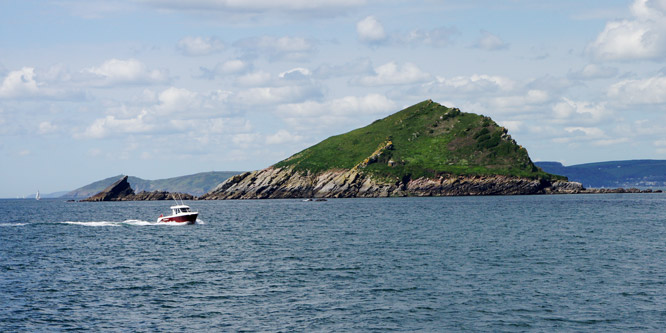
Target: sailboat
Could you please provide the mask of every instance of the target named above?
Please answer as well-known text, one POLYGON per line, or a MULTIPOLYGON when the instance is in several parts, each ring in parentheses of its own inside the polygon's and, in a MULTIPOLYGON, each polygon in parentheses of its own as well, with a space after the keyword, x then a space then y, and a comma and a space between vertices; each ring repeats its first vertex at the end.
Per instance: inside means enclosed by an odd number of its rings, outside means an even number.
POLYGON ((36 200, 40 200, 41 196, 40 198, 39 190, 38 189, 35 197, 36 200))

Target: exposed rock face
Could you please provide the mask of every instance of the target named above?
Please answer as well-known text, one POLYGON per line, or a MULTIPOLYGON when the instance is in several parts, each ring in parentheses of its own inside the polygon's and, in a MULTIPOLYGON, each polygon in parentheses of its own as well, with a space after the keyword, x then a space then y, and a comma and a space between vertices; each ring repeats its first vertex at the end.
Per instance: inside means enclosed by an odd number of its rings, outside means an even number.
POLYGON ((115 182, 111 185, 102 191, 92 196, 80 201, 115 201, 128 196, 134 195, 134 191, 131 187, 128 181, 128 176, 124 176, 119 180, 115 182))
POLYGON ((580 183, 556 182, 556 186, 545 180, 532 179, 504 176, 461 176, 441 177, 436 179, 426 178, 398 180, 392 183, 369 176, 355 168, 350 170, 331 170, 316 174, 296 172, 291 168, 270 167, 263 170, 245 173, 230 178, 199 199, 255 199, 278 198, 311 198, 385 197, 396 196, 451 196, 474 195, 505 195, 559 193, 577 193, 584 190, 580 183))
POLYGON ((80 201, 88 202, 103 201, 138 201, 161 200, 170 200, 175 198, 185 200, 192 200, 196 198, 192 196, 193 195, 180 193, 171 193, 164 191, 142 192, 135 194, 128 181, 128 176, 125 176, 111 185, 104 190, 88 198, 80 201))
POLYGON ((157 191, 149 192, 143 191, 131 196, 127 197, 122 200, 127 201, 143 201, 166 200, 171 200, 175 199, 182 200, 194 200, 197 198, 187 193, 173 193, 165 191, 157 191))

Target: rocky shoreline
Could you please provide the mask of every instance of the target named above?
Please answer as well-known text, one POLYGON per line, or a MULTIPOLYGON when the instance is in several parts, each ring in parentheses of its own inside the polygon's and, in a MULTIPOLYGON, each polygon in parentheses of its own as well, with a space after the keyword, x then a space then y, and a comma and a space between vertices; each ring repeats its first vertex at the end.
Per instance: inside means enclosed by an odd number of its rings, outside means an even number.
POLYGON ((266 169, 244 173, 230 178, 199 198, 186 193, 175 193, 160 191, 134 193, 125 176, 104 190, 79 202, 122 201, 185 200, 223 200, 246 199, 327 198, 368 198, 391 197, 466 196, 497 195, 564 194, 646 193, 662 193, 662 190, 644 190, 633 188, 628 189, 620 188, 613 189, 585 188, 580 183, 565 181, 550 182, 546 180, 531 179, 505 176, 457 176, 451 177, 407 179, 391 183, 379 181, 356 170, 339 170, 329 171, 318 174, 303 173, 287 168, 278 168, 270 167, 266 169))
POLYGON ((299 172, 289 168, 270 167, 263 170, 248 172, 232 177, 198 199, 204 200, 249 199, 302 198, 345 198, 362 197, 449 196, 506 195, 551 194, 620 193, 649 193, 662 191, 630 189, 585 189, 580 183, 564 181, 549 182, 543 179, 532 179, 497 175, 493 176, 451 176, 434 179, 430 178, 406 179, 392 183, 378 180, 356 170, 333 170, 315 174, 299 172))

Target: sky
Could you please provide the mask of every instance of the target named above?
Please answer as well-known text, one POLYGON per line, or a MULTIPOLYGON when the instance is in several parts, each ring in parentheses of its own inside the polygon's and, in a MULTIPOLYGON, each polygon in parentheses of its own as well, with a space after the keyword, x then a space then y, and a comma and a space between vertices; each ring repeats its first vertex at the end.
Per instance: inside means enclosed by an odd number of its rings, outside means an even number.
POLYGON ((153 180, 209 171, 245 171, 262 169, 328 137, 344 133, 427 99, 468 112, 486 115, 508 129, 513 138, 527 149, 533 161, 559 161, 566 165, 625 159, 666 159, 666 0, 415 0, 409 1, 387 0, 85 0, 0 0, 0 197, 6 198, 74 189, 120 173, 153 180))

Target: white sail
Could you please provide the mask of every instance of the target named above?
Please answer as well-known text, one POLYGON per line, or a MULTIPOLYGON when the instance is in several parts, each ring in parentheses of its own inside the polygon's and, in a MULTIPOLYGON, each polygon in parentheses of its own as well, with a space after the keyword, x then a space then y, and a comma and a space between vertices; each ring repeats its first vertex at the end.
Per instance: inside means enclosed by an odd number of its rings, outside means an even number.
POLYGON ((35 198, 36 200, 40 200, 41 196, 40 198, 39 190, 37 190, 36 197, 35 198))

